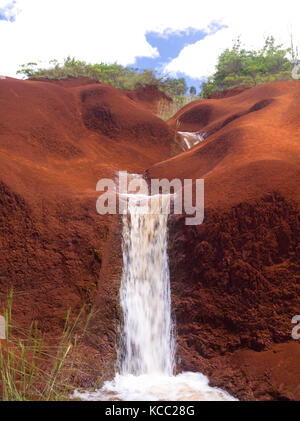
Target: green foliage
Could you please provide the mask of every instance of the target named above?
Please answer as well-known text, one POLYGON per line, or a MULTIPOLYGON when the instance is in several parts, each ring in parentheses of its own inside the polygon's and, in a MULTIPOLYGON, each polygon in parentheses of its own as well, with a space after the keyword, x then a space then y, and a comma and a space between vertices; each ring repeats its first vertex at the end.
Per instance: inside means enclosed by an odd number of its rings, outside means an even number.
POLYGON ((202 85, 202 97, 206 98, 213 93, 233 88, 239 86, 251 87, 266 83, 282 80, 288 80, 292 78, 291 75, 293 64, 289 57, 293 52, 292 48, 285 49, 280 45, 276 45, 274 37, 267 37, 263 48, 259 50, 247 50, 243 48, 240 39, 236 41, 232 49, 226 49, 219 57, 215 74, 208 78, 207 82, 202 85))
POLYGON ((172 98, 185 94, 187 90, 187 86, 184 78, 158 77, 153 70, 144 70, 140 71, 134 68, 126 67, 116 64, 104 64, 106 63, 91 64, 67 56, 62 65, 56 60, 50 61, 48 68, 39 68, 37 63, 29 63, 22 65, 17 73, 29 78, 65 79, 65 78, 83 76, 92 78, 103 83, 109 84, 117 88, 130 90, 149 85, 155 85, 168 96, 172 98))
POLYGON ((162 79, 160 80, 159 87, 162 91, 166 93, 166 95, 172 98, 178 97, 180 96, 184 96, 187 90, 187 87, 186 82, 184 78, 180 78, 176 79, 177 78, 166 77, 168 78, 162 79))
POLYGON ((192 97, 196 95, 196 88, 193 86, 191 86, 189 90, 190 97, 191 95, 192 97))

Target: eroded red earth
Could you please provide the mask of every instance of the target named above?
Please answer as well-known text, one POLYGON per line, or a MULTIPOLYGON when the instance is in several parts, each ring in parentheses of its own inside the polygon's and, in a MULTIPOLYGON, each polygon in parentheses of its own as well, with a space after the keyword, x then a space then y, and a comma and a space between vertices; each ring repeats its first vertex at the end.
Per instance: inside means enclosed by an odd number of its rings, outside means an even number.
POLYGON ((15 318, 21 325, 37 319, 41 330, 50 336, 61 330, 68 307, 78 312, 84 302, 93 304, 97 311, 92 323, 87 348, 105 375, 109 376, 113 369, 119 319, 118 293, 122 263, 120 245, 120 221, 118 216, 101 216, 96 213, 96 183, 101 178, 115 176, 118 170, 147 174, 149 178, 205 178, 205 218, 203 225, 188 227, 181 216, 171 216, 169 249, 171 277, 172 304, 177 323, 178 369, 201 371, 209 376, 213 385, 222 387, 240 399, 300 399, 299 343, 291 338, 291 318, 300 311, 299 257, 300 107, 300 85, 299 81, 275 83, 246 90, 224 98, 195 101, 185 107, 166 123, 154 115, 160 101, 169 101, 153 88, 131 92, 118 90, 84 78, 61 81, 24 81, 8 78, 0 81, 0 245, 0 299, 13 284, 15 292, 15 318), (205 132, 208 136, 205 141, 188 151, 173 156, 175 130, 205 132))

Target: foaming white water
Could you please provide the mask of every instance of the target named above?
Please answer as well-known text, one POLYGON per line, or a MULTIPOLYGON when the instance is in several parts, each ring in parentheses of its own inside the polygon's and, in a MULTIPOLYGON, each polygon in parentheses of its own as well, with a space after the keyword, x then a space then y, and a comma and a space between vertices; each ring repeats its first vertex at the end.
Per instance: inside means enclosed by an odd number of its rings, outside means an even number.
POLYGON ((184 132, 178 131, 177 133, 182 136, 183 139, 185 143, 187 149, 190 149, 204 140, 205 140, 205 134, 200 132, 184 132))
POLYGON ((123 326, 121 346, 119 350, 119 359, 120 371, 122 375, 132 374, 136 375, 161 373, 162 374, 171 375, 173 371, 174 357, 174 342, 172 334, 170 288, 169 283, 169 271, 167 253, 167 223, 168 215, 165 211, 168 204, 169 196, 157 196, 150 198, 148 197, 142 207, 137 206, 137 202, 134 196, 128 199, 128 214, 123 216, 123 272, 120 290, 120 302, 123 313, 123 326))
POLYGON ((215 401, 231 401, 235 399, 227 393, 220 389, 210 387, 208 378, 200 373, 185 372, 175 376, 171 376, 159 374, 154 375, 148 374, 137 376, 131 374, 125 375, 117 374, 113 380, 105 383, 101 389, 97 391, 80 393, 76 391, 73 397, 85 400, 94 400, 113 401, 117 400, 124 401, 215 401))
POLYGON ((184 372, 175 376, 174 371, 175 340, 172 327, 170 285, 167 249, 167 232, 168 210, 170 196, 164 195, 148 196, 140 195, 128 195, 128 213, 123 216, 123 271, 120 289, 120 300, 123 316, 121 341, 118 353, 118 371, 113 381, 106 381, 100 389, 94 392, 74 393, 74 397, 86 400, 119 400, 180 401, 235 400, 224 391, 209 386, 207 377, 199 373, 184 372))

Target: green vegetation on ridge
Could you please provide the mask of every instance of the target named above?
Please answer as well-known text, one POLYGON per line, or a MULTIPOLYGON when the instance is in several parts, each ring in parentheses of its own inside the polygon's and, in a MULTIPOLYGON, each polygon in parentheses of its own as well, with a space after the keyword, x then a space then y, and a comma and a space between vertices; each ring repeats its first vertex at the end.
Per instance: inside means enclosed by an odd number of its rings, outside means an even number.
POLYGON ((187 90, 187 86, 184 78, 161 77, 157 76, 153 70, 141 70, 116 64, 104 64, 106 63, 91 64, 67 56, 62 65, 56 60, 49 61, 49 68, 38 68, 37 63, 31 62, 21 66, 17 73, 25 76, 30 79, 35 78, 62 79, 73 77, 83 76, 91 78, 106 84, 109 84, 117 88, 131 90, 149 85, 155 85, 168 96, 173 99, 179 96, 184 96, 187 90))
MULTIPOLYGON (((240 86, 249 87, 282 80, 292 80, 292 68, 298 57, 298 50, 294 48, 292 40, 290 48, 285 48, 281 45, 276 45, 274 37, 270 36, 266 38, 264 45, 260 50, 248 50, 243 47, 239 38, 232 47, 225 49, 219 57, 215 73, 202 84, 202 90, 198 98, 207 98, 213 94, 240 86)), ((196 98, 196 90, 194 86, 188 87, 184 78, 176 78, 168 76, 160 76, 153 70, 141 70, 116 64, 107 64, 103 63, 91 64, 67 56, 62 65, 56 60, 50 60, 48 68, 39 68, 37 64, 32 62, 22 65, 17 73, 31 79, 36 78, 61 79, 82 76, 92 78, 102 83, 109 84, 117 88, 131 90, 150 85, 155 86, 173 100, 175 112, 185 104, 196 98)), ((161 114, 168 117, 170 112, 164 110, 161 114)))
POLYGON ((295 51, 293 47, 284 49, 281 45, 276 45, 274 37, 268 37, 265 41, 263 48, 259 50, 246 50, 238 39, 231 49, 224 50, 219 57, 216 67, 216 72, 208 78, 207 82, 203 83, 201 97, 206 98, 215 93, 240 86, 251 87, 267 83, 283 80, 292 80, 292 70, 297 57, 297 50, 295 51))

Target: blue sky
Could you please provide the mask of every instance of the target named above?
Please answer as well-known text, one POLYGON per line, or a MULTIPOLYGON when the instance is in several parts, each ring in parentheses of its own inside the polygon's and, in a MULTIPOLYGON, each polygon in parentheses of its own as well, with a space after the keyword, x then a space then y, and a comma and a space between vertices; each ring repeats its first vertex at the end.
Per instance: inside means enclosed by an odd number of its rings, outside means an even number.
MULTIPOLYGON (((188 45, 191 45, 204 38, 206 34, 203 30, 199 30, 192 28, 188 28, 181 31, 166 30, 164 33, 160 33, 152 31, 146 34, 146 40, 152 47, 156 48, 159 54, 157 57, 137 57, 133 65, 140 69, 155 69, 160 74, 167 74, 164 70, 166 64, 170 62, 177 57, 182 49, 188 45)), ((176 72, 176 77, 185 77, 188 86, 195 86, 197 90, 201 84, 201 78, 192 78, 181 72, 176 72)))
POLYGON ((17 10, 15 9, 16 1, 10 1, 12 2, 8 2, 1 7, 0 8, 0 20, 11 22, 13 22, 16 20, 17 10))
MULTIPOLYGON (((188 87, 193 86, 198 90, 201 85, 203 78, 193 78, 182 72, 171 73, 164 70, 166 65, 176 58, 179 54, 186 46, 194 44, 198 41, 205 38, 208 33, 203 30, 190 27, 183 30, 173 30, 172 28, 168 28, 161 32, 150 31, 145 34, 146 42, 158 52, 154 57, 144 57, 146 56, 136 57, 131 65, 141 70, 148 69, 152 69, 156 71, 158 75, 181 77, 184 77, 187 83, 188 87)), ((17 15, 17 10, 15 10, 16 0, 15 0, 4 5, 4 7, 0 8, 0 20, 4 20, 8 22, 15 22, 17 15)), ((216 30, 220 29, 219 26, 216 30)))
POLYGON ((114 63, 148 69, 153 68, 162 73, 186 78, 189 86, 194 85, 198 90, 201 81, 214 72, 218 57, 225 48, 230 48, 235 40, 240 37, 246 48, 261 48, 267 35, 273 35, 277 42, 289 48, 291 32, 293 34, 294 44, 300 46, 300 0, 285 0, 283 8, 282 2, 273 2, 257 0, 251 0, 251 7, 245 9, 245 3, 240 0, 154 0, 108 0, 0 0, 0 38, 1 42, 0 65, 0 75, 19 77, 16 73, 20 65, 34 61, 45 67, 49 60, 56 59, 61 62, 68 56, 94 63, 101 62, 114 63))
MULTIPOLYGON (((206 77, 192 77, 185 73, 178 71, 174 72, 166 70, 167 65, 179 56, 180 53, 185 47, 194 45, 201 40, 204 40, 207 35, 216 33, 226 27, 226 25, 222 25, 215 22, 212 22, 206 30, 200 29, 196 29, 191 27, 175 31, 168 27, 163 33, 152 31, 145 34, 146 39, 149 44, 157 50, 158 54, 156 57, 137 57, 134 64, 139 69, 155 69, 159 74, 185 78, 188 87, 194 86, 198 92, 204 78, 206 77)), ((195 61, 200 59, 199 57, 195 57, 195 61)))

